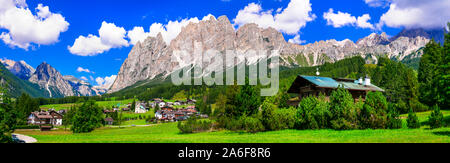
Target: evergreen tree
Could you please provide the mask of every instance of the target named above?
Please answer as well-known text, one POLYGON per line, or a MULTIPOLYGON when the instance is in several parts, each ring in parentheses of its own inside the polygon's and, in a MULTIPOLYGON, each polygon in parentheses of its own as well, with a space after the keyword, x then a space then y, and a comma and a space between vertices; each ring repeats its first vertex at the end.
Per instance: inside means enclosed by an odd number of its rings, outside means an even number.
POLYGON ((230 117, 237 117, 241 115, 238 109, 237 109, 240 104, 237 101, 237 95, 240 91, 240 87, 236 84, 229 86, 226 90, 226 102, 224 112, 225 110, 225 116, 230 117))
POLYGON ((443 55, 441 46, 432 39, 425 47, 423 51, 423 55, 420 62, 419 66, 418 75, 419 86, 420 98, 419 98, 421 102, 429 106, 432 106, 438 103, 437 99, 438 95, 438 77, 440 73, 439 71, 439 67, 442 62, 443 55))
POLYGON ((12 106, 11 105, 11 101, 8 95, 8 94, 7 90, 0 86, 0 143, 11 143, 12 139, 11 134, 14 132, 16 124, 16 115, 12 106))
POLYGON ((73 124, 71 130, 75 133, 85 133, 93 131, 94 129, 102 126, 103 122, 103 112, 102 108, 97 105, 94 100, 89 100, 81 105, 80 107, 76 109, 76 112, 73 118, 73 124))
POLYGON ((387 128, 392 129, 398 129, 402 128, 402 120, 400 119, 400 115, 398 110, 400 110, 397 104, 390 103, 388 108, 387 123, 387 128))
POLYGON ((429 115, 429 120, 428 122, 430 126, 430 128, 432 128, 433 129, 442 127, 444 118, 443 119, 443 115, 438 105, 435 105, 433 108, 433 112, 432 110, 430 117, 429 115))
POLYGON ((330 109, 332 116, 331 125, 333 129, 342 130, 350 129, 354 129, 357 128, 356 111, 354 103, 354 100, 349 92, 341 86, 339 86, 339 88, 331 93, 330 100, 330 109))
POLYGON ((136 102, 134 98, 133 101, 130 107, 132 107, 129 109, 133 112, 135 112, 136 102))
POLYGON ((386 99, 381 92, 369 92, 367 95, 366 100, 364 104, 359 117, 360 121, 360 128, 365 129, 369 128, 376 129, 382 129, 386 128, 387 122, 387 117, 386 112, 388 108, 387 102, 386 99))
MULTIPOLYGON (((438 102, 439 106, 444 109, 445 108, 449 109, 450 107, 450 35, 447 31, 444 37, 444 49, 442 50, 443 56, 441 64, 440 63, 438 82, 438 102)), ((448 23, 448 27, 450 28, 450 23, 448 23)))
POLYGON ((31 112, 38 111, 40 110, 38 101, 32 98, 27 94, 26 93, 22 93, 22 95, 16 100, 15 105, 14 104, 17 113, 18 119, 17 118, 18 124, 26 124, 28 116, 31 112))
POLYGON ((221 94, 217 97, 216 102, 216 106, 214 110, 214 116, 216 117, 220 117, 225 115, 225 110, 227 101, 226 101, 227 99, 225 95, 221 94))
POLYGON ((67 111, 63 117, 63 124, 65 127, 65 131, 67 127, 67 126, 72 125, 73 121, 73 118, 76 112, 77 107, 76 109, 75 105, 72 105, 67 111))
POLYGON ((239 111, 238 116, 245 115, 246 115, 250 116, 255 114, 259 111, 258 109, 260 105, 261 102, 260 93, 256 87, 248 84, 244 85, 243 85, 239 92, 236 96, 237 107, 238 113, 239 111))
POLYGON ((412 129, 419 128, 420 128, 420 123, 418 118, 415 112, 411 109, 410 110, 408 114, 407 123, 408 128, 412 129))

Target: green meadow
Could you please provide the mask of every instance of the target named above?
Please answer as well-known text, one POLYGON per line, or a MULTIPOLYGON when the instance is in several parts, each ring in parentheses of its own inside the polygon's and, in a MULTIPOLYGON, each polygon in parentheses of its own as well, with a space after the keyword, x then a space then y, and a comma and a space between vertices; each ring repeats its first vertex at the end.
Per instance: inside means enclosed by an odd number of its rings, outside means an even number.
MULTIPOLYGON (((128 103, 132 103, 133 100, 131 99, 126 99, 128 100, 112 101, 96 101, 96 104, 100 106, 101 107, 108 108, 112 108, 110 107, 114 106, 120 105, 120 108, 124 108, 126 107, 128 103)), ((71 106, 76 105, 75 103, 70 103, 66 104, 56 104, 44 105, 40 106, 40 108, 46 110, 51 109, 55 109, 56 111, 64 109, 70 109, 71 106)))
MULTIPOLYGON (((324 130, 290 130, 263 132, 254 134, 243 132, 235 132, 223 130, 190 134, 181 134, 178 129, 176 123, 165 123, 143 127, 127 127, 123 128, 113 127, 105 127, 97 129, 91 133, 75 134, 71 132, 60 129, 48 132, 42 132, 35 130, 17 130, 16 133, 32 136, 38 140, 38 143, 450 143, 450 127, 431 130, 428 126, 424 125, 419 129, 399 129, 391 130, 387 129, 379 130, 354 130, 346 131, 324 130)), ((426 112, 417 114, 422 124, 426 121, 430 112, 426 112)), ((146 124, 141 119, 134 121, 126 122, 127 126, 134 123, 135 125, 146 124)), ((450 111, 442 111, 447 120, 450 115, 450 111)), ((404 126, 406 126, 406 120, 403 120, 404 126)), ((402 115, 402 118, 407 117, 407 115, 402 115)))

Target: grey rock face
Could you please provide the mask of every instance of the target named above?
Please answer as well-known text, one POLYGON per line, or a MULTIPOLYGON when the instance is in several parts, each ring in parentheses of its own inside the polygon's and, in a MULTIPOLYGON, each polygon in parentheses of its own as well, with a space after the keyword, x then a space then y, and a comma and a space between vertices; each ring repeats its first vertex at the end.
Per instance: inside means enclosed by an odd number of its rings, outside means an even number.
POLYGON ((55 69, 45 62, 44 62, 37 67, 35 73, 30 77, 29 81, 37 84, 42 88, 46 89, 49 93, 51 97, 55 97, 54 92, 55 91, 59 94, 60 94, 64 96, 73 96, 75 95, 72 87, 67 80, 65 80, 61 74, 55 69))
MULTIPOLYGON (((228 50, 240 51, 244 53, 250 50, 264 50, 269 52, 273 50, 278 50, 281 58, 280 63, 285 66, 292 66, 296 65, 305 66, 311 66, 320 65, 326 62, 334 62, 351 56, 360 55, 365 57, 371 53, 372 58, 376 60, 376 55, 385 55, 401 59, 422 47, 430 40, 420 36, 411 38, 409 37, 399 37, 394 40, 389 40, 386 34, 372 34, 365 38, 361 39, 356 43, 349 40, 338 41, 334 40, 321 41, 305 45, 292 44, 287 42, 281 33, 272 28, 263 29, 254 24, 247 24, 236 30, 225 15, 217 19, 211 18, 207 20, 203 20, 198 23, 191 23, 182 29, 178 36, 167 45, 160 34, 156 37, 149 37, 145 41, 137 43, 130 52, 128 57, 123 64, 114 83, 108 91, 110 93, 115 92, 132 85, 139 81, 153 79, 158 76, 166 77, 171 73, 181 68, 198 65, 201 62, 204 67, 209 67, 211 63, 198 60, 204 57, 210 57, 203 53, 202 54, 194 53, 199 51, 214 50, 218 51, 223 54, 228 50), (182 50, 189 54, 183 55, 176 52, 182 50)), ((258 62, 262 58, 252 58, 247 64, 258 62)), ((228 67, 236 65, 225 65, 228 67)))
POLYGON ((69 75, 65 76, 63 76, 64 79, 68 81, 68 82, 72 87, 74 91, 76 96, 92 96, 104 94, 99 92, 91 85, 91 84, 85 81, 79 79, 73 76, 69 75))
POLYGON ((35 70, 32 66, 28 65, 25 61, 21 61, 17 62, 12 60, 4 59, 0 59, 0 62, 4 64, 7 69, 16 76, 24 80, 28 80, 34 72, 35 70))

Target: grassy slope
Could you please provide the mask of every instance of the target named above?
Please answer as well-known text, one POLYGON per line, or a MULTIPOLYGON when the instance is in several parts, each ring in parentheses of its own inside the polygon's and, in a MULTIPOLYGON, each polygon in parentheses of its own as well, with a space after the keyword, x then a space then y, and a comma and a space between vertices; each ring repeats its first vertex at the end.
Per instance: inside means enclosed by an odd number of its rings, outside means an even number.
MULTIPOLYGON (((125 108, 128 103, 132 103, 133 100, 131 99, 126 99, 128 100, 112 101, 97 101, 96 103, 101 107, 111 108, 114 104, 114 106, 120 103, 120 108, 125 108)), ((59 110, 64 109, 68 109, 73 105, 75 105, 72 103, 68 103, 70 104, 57 104, 43 105, 39 107, 42 109, 48 109, 52 108, 58 111, 59 110)))
POLYGON ((13 88, 14 89, 9 89, 9 94, 13 97, 18 97, 23 93, 27 93, 33 97, 49 97, 49 95, 47 91, 39 88, 39 86, 28 81, 20 79, 9 71, 4 65, 0 63, 0 81, 5 80, 9 88, 13 88))
MULTIPOLYGON (((225 131, 210 132, 191 134, 180 134, 175 122, 147 127, 113 128, 102 128, 86 134, 72 134, 71 132, 62 130, 47 132, 33 131, 27 130, 15 131, 18 133, 28 135, 36 138, 39 143, 358 143, 362 142, 379 143, 385 142, 406 143, 420 143, 424 142, 435 143, 450 143, 450 128, 444 128, 431 130, 426 126, 419 129, 378 130, 361 130, 345 131, 323 130, 290 130, 267 132, 259 133, 255 134, 225 131)), ((418 114, 420 120, 425 121, 430 112, 418 114)), ((450 116, 450 111, 444 111, 445 116, 450 116)))

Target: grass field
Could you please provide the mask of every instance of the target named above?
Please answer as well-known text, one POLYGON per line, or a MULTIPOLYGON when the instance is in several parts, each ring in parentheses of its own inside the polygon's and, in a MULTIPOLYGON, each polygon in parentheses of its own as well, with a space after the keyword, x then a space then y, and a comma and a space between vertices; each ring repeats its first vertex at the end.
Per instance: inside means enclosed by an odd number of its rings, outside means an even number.
MULTIPOLYGON (((241 132, 221 131, 209 132, 190 134, 180 134, 175 123, 167 123, 146 127, 110 128, 103 128, 97 129, 91 133, 79 134, 73 134, 69 131, 59 130, 47 132, 42 132, 34 130, 19 130, 15 132, 18 133, 31 136, 37 139, 39 143, 450 143, 450 127, 431 130, 426 125, 419 129, 376 130, 359 130, 345 131, 323 130, 288 130, 258 133, 254 134, 241 132)), ((417 114, 423 123, 430 112, 417 114)), ((142 122, 138 120, 128 122, 137 124, 142 122)), ((450 116, 450 111, 443 111, 446 116, 450 116)))
MULTIPOLYGON (((131 99, 126 99, 128 100, 114 101, 97 101, 96 104, 97 104, 101 107, 111 108, 114 104, 115 107, 117 104, 120 104, 120 108, 124 108, 126 107, 128 103, 132 103, 133 100, 131 99)), ((70 103, 66 104, 56 104, 44 105, 40 106, 40 108, 45 110, 50 109, 52 108, 56 110, 56 111, 64 109, 67 109, 76 104, 70 103)))

